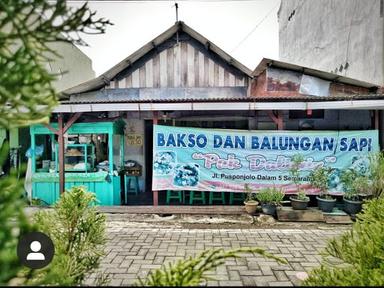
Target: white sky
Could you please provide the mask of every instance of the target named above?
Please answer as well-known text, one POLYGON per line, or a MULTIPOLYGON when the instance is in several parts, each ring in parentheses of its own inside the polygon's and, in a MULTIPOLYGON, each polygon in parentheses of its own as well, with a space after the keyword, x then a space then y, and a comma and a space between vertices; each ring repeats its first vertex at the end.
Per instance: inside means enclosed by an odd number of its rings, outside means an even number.
MULTIPOLYGON (((254 70, 263 57, 278 59, 278 27, 277 16, 280 0, 263 0, 233 1, 201 0, 199 1, 179 1, 179 19, 218 46, 252 70, 254 70), (249 35, 245 41, 244 38, 249 35)), ((96 76, 100 75, 163 32, 175 23, 175 14, 174 1, 168 1, 137 1, 125 2, 121 1, 89 2, 89 6, 93 11, 97 11, 97 16, 109 19, 115 25, 107 27, 106 34, 100 35, 84 35, 84 39, 91 47, 78 47, 92 59, 96 76)), ((71 5, 81 5, 79 1, 74 2, 68 1, 71 5)))

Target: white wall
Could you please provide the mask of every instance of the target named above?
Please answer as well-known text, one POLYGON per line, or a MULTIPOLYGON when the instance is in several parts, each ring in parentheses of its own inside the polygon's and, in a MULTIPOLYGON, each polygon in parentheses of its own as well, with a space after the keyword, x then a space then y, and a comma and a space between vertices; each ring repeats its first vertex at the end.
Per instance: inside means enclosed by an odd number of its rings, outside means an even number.
POLYGON ((50 61, 47 68, 50 72, 59 74, 58 79, 54 82, 54 86, 59 92, 71 87, 75 86, 81 83, 89 80, 95 77, 95 73, 92 68, 92 62, 90 58, 81 51, 74 45, 69 43, 61 42, 57 42, 53 43, 49 43, 49 47, 63 57, 54 57, 54 61, 50 61))
POLYGON ((383 39, 384 29, 382 0, 294 0, 282 0, 278 18, 279 24, 279 54, 280 60, 314 68, 326 71, 376 84, 384 85, 384 48, 383 39), (349 68, 345 69, 347 61, 349 68), (344 68, 339 71, 341 64, 344 68))
MULTIPOLYGON (((141 190, 145 189, 144 188, 145 178, 145 168, 144 149, 144 145, 140 146, 133 146, 128 144, 125 138, 124 156, 124 160, 134 160, 138 162, 142 167, 142 175, 139 179, 139 185, 141 190)), ((129 133, 139 134, 143 135, 144 140, 144 120, 136 119, 123 119, 126 123, 125 129, 125 133, 124 137, 129 133)), ((120 160, 117 155, 119 155, 118 153, 114 153, 115 156, 114 161, 116 163, 120 163, 120 160)), ((115 143, 114 148, 119 147, 119 143, 115 143)))

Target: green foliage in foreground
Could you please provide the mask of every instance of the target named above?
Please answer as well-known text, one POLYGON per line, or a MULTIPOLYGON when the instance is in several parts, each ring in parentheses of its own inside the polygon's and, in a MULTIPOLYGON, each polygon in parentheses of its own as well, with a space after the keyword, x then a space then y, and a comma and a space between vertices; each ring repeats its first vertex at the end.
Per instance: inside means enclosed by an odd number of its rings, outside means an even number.
MULTIPOLYGON (((17 179, 17 173, 13 170, 9 176, 0 178, 0 260, 0 285, 4 285, 17 274, 21 267, 16 252, 19 235, 32 229, 28 222, 23 210, 23 201, 21 198, 22 185, 17 179)), ((8 146, 3 146, 0 152, 0 166, 4 161, 8 153, 8 146)))
POLYGON ((381 150, 381 152, 373 153, 370 154, 369 159, 370 163, 369 168, 369 175, 370 173, 369 180, 370 180, 367 189, 368 192, 371 193, 374 198, 384 197, 384 184, 383 186, 384 180, 384 154, 381 150))
POLYGON ((80 38, 79 33, 97 34, 104 33, 106 25, 111 24, 105 19, 95 19, 95 12, 90 11, 86 3, 79 8, 71 8, 65 0, 50 1, 44 0, 1 0, 0 6, 0 127, 14 127, 25 126, 35 122, 48 121, 47 116, 57 103, 55 90, 52 83, 58 77, 46 69, 53 60, 60 56, 50 48, 49 43, 58 42, 70 42, 78 44, 86 44, 80 38))
POLYGON ((308 279, 302 283, 307 286, 384 286, 384 197, 375 199, 369 201, 363 205, 363 213, 359 213, 351 231, 347 232, 338 238, 330 240, 326 249, 322 266, 311 271, 308 279))
POLYGON ((268 253, 263 249, 259 248, 240 248, 226 251, 222 248, 218 249, 206 250, 194 258, 190 257, 188 259, 180 260, 173 264, 169 263, 169 266, 162 266, 162 268, 150 272, 149 276, 144 280, 140 279, 136 285, 143 286, 161 287, 168 286, 198 286, 205 283, 209 280, 213 280, 215 279, 204 274, 225 263, 226 258, 239 258, 241 253, 256 253, 268 258, 273 259, 281 263, 288 263, 283 259, 268 253))
MULTIPOLYGON (((74 187, 70 190, 65 192, 54 207, 53 211, 39 211, 35 216, 35 220, 39 230, 47 234, 53 240, 55 248, 55 253, 52 263, 42 270, 33 271, 27 284, 41 285, 43 284, 56 285, 77 285, 81 284, 87 275, 99 267, 102 256, 104 256, 104 244, 106 243, 105 230, 105 215, 98 213, 94 205, 96 198, 94 193, 86 192, 84 187, 74 187)), ((99 281, 105 280, 99 277, 99 281)))
MULTIPOLYGON (((47 70, 51 60, 60 56, 50 48, 49 44, 53 42, 68 42, 84 44, 80 37, 80 33, 103 33, 109 22, 103 19, 95 19, 95 13, 90 10, 86 3, 78 8, 71 8, 65 0, 50 1, 46 0, 0 0, 0 128, 21 127, 30 125, 37 122, 47 121, 51 110, 57 103, 55 90, 52 83, 57 77, 47 70)), ((16 173, 12 172, 11 175, 3 176, 0 181, 0 285, 4 285, 16 277, 22 268, 16 256, 16 249, 19 235, 30 230, 31 228, 23 212, 24 204, 21 197, 23 191, 22 182, 17 180, 16 173)), ((0 165, 2 165, 8 152, 6 147, 1 153, 0 165)))

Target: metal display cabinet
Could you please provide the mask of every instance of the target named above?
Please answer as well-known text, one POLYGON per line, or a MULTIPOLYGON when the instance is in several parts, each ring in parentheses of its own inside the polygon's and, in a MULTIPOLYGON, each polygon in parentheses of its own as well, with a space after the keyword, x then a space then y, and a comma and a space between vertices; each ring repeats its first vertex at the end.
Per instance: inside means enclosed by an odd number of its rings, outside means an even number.
MULTIPOLYGON (((108 171, 92 171, 92 169, 88 169, 77 171, 65 171, 65 190, 75 186, 85 186, 88 191, 95 193, 99 205, 121 205, 120 184, 120 178, 114 169, 114 156, 118 156, 120 166, 123 166, 124 150, 124 121, 117 121, 115 122, 97 122, 75 123, 68 129, 67 134, 73 134, 77 135, 86 134, 107 134, 108 138, 108 161, 109 167, 108 171), (121 155, 114 155, 114 146, 120 146, 119 150, 115 149, 115 151, 119 151, 121 155), (120 135, 118 143, 114 143, 114 135, 120 135)), ((52 154, 50 161, 55 159, 56 166, 53 172, 36 172, 36 157, 34 152, 36 148, 36 135, 44 135, 54 140, 54 133, 43 125, 34 125, 30 127, 32 156, 31 158, 32 164, 32 198, 38 198, 51 205, 55 203, 60 197, 59 186, 59 174, 56 167, 58 167, 57 152, 52 154)), ((84 147, 86 154, 85 159, 93 157, 95 153, 90 144, 68 144, 66 148, 75 147, 84 147)), ((57 128, 57 123, 51 123, 52 127, 57 128)))

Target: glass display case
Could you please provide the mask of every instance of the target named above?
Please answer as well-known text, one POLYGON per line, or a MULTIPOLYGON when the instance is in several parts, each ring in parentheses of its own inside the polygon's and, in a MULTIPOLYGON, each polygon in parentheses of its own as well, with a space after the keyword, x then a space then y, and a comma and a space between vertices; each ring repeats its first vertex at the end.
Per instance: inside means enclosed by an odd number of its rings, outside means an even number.
MULTIPOLYGON (((60 186, 63 181, 65 190, 75 186, 85 186, 87 190, 95 193, 99 205, 121 205, 121 188, 120 177, 115 168, 123 166, 124 146, 124 129, 125 123, 122 119, 116 121, 104 121, 75 123, 70 126, 66 133, 67 135, 64 147, 64 162, 62 163, 64 167, 64 177, 60 177, 59 152, 58 144, 54 132, 47 127, 41 124, 32 125, 30 128, 31 140, 31 151, 37 151, 39 145, 45 145, 45 154, 40 158, 37 153, 31 153, 31 164, 32 198, 40 199, 50 205, 56 203, 62 196, 60 186), (100 162, 105 162, 107 167, 101 170, 96 168, 100 162), (41 160, 41 164, 38 164, 38 156, 41 160), (75 143, 69 138, 76 138, 75 143)), ((58 123, 50 123, 51 128, 58 130, 58 123)))
MULTIPOLYGON (((65 149, 64 153, 65 165, 65 172, 94 172, 95 156, 95 148, 93 144, 68 144, 65 149)), ((58 172, 58 144, 56 144, 55 162, 56 172, 58 172)))

